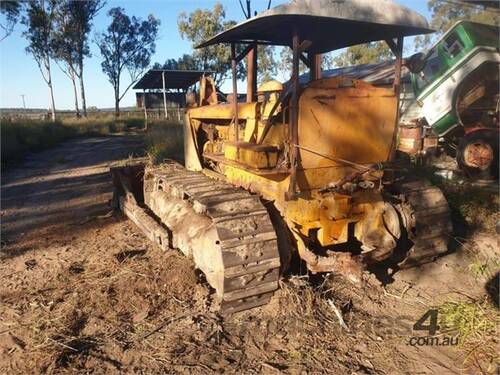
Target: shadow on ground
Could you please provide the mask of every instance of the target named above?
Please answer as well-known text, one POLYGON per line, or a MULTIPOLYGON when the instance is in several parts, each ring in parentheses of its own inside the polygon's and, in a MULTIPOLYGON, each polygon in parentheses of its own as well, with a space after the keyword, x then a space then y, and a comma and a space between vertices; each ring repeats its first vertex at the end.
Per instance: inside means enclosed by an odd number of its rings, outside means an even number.
MULTIPOLYGON (((43 231, 51 226, 56 232, 59 225, 74 225, 75 229, 93 218, 109 213, 110 209, 108 203, 112 193, 112 186, 109 174, 109 164, 132 155, 139 155, 144 152, 142 136, 114 136, 112 137, 75 139, 53 149, 29 156, 22 168, 6 171, 2 177, 1 199, 2 217, 2 248, 14 245, 20 237, 27 238, 34 232, 48 234, 43 231)), ((11 254, 24 253, 26 249, 12 249, 11 254)))

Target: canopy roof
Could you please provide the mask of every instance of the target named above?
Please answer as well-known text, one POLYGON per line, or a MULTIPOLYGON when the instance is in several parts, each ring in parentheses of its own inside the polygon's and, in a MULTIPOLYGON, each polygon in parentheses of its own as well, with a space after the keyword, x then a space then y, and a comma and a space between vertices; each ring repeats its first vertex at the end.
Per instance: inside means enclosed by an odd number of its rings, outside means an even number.
POLYGON ((256 42, 260 44, 287 45, 291 44, 294 28, 297 27, 301 40, 308 40, 313 42, 305 51, 315 53, 322 53, 354 45, 368 42, 427 33, 432 32, 423 16, 390 0, 292 0, 288 3, 283 4, 263 12, 254 17, 242 22, 201 44, 196 48, 201 48, 220 43, 245 43, 256 42))
POLYGON ((163 89, 163 84, 162 75, 165 74, 165 89, 181 89, 185 90, 197 82, 201 76, 205 74, 208 75, 212 73, 208 71, 186 70, 175 70, 151 69, 145 73, 141 79, 134 85, 133 89, 137 90, 140 89, 163 89))

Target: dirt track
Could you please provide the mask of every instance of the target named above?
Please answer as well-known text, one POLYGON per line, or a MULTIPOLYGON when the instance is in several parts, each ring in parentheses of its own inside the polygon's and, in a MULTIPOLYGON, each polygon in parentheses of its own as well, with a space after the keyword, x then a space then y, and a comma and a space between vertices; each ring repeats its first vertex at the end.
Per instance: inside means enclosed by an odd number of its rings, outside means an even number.
MULTIPOLYGON (((9 171, 2 176, 2 250, 0 254, 0 373, 176 373, 275 373, 410 374, 432 374, 479 373, 478 364, 464 366, 462 349, 446 346, 409 346, 410 337, 426 335, 410 330, 414 323, 431 307, 449 300, 456 301, 485 295, 484 280, 473 277, 467 269, 471 260, 463 249, 422 268, 397 273, 393 281, 384 287, 371 275, 366 286, 356 287, 337 277, 293 276, 283 281, 281 289, 267 306, 223 320, 213 310, 210 291, 202 276, 193 269, 191 262, 174 250, 164 253, 146 241, 137 229, 119 214, 111 214, 108 204, 112 194, 107 165, 140 150, 141 140, 137 137, 112 137, 76 140, 33 156, 21 167, 9 171), (348 328, 341 328, 332 304, 338 307, 348 328)), ((475 233, 465 244, 468 249, 498 256, 496 236, 475 233)))

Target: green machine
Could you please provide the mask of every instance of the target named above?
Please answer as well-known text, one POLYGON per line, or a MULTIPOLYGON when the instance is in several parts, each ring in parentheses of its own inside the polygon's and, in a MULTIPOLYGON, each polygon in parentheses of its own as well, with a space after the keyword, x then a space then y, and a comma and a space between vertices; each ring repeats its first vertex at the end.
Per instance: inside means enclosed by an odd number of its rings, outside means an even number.
POLYGON ((498 27, 466 21, 460 21, 451 28, 425 53, 419 53, 409 58, 406 63, 410 71, 411 83, 415 98, 401 115, 400 128, 400 150, 413 154, 423 153, 441 143, 448 153, 456 157, 459 167, 470 176, 491 176, 498 177, 498 135, 499 113, 499 68, 500 60, 498 27))

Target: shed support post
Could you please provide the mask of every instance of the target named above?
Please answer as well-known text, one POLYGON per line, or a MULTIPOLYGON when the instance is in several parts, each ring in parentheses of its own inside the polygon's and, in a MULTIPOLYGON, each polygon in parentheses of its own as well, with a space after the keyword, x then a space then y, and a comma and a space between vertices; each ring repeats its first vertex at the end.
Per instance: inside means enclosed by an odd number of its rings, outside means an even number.
POLYGON ((162 78, 163 94, 164 110, 165 118, 168 118, 167 106, 166 95, 166 90, 165 77, 165 73, 166 72, 162 71, 162 78))
POLYGON ((146 95, 146 91, 147 90, 143 89, 143 104, 144 110, 145 126, 145 130, 147 130, 148 126, 148 121, 147 104, 146 95))
POLYGON ((299 84, 299 56, 300 52, 299 48, 300 44, 300 40, 297 27, 295 27, 292 42, 293 57, 292 62, 292 76, 291 80, 292 86, 292 94, 290 102, 290 129, 289 133, 290 153, 290 181, 287 193, 286 192, 285 199, 290 200, 295 199, 297 194, 297 177, 298 155, 298 116, 299 84))

